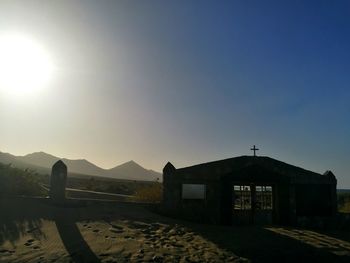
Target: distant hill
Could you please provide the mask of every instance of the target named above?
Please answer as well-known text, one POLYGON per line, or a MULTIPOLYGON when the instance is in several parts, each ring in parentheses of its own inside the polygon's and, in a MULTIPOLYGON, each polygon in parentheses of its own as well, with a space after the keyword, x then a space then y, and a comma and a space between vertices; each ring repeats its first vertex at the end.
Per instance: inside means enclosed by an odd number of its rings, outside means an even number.
POLYGON ((70 173, 82 174, 106 177, 118 179, 150 181, 154 181, 158 178, 161 179, 161 174, 152 170, 148 170, 133 161, 126 162, 111 169, 103 169, 84 159, 73 160, 65 158, 61 158, 42 152, 37 152, 25 155, 26 156, 17 156, 7 153, 0 152, 0 162, 7 164, 11 163, 14 167, 23 168, 29 168, 37 171, 40 173, 50 173, 52 165, 58 160, 62 160, 67 166, 70 173))
POLYGON ((157 180, 157 178, 161 179, 161 174, 152 170, 147 170, 135 162, 131 160, 131 161, 125 163, 108 170, 107 171, 107 175, 117 178, 123 179, 127 179, 134 178, 134 180, 144 180, 145 177, 149 177, 154 179, 152 180, 157 180))
POLYGON ((84 159, 72 160, 64 158, 60 158, 43 152, 36 152, 34 153, 28 154, 24 156, 20 156, 16 157, 21 161, 26 163, 35 165, 37 166, 51 168, 54 163, 61 159, 67 166, 70 172, 85 174, 94 175, 100 175, 104 174, 105 170, 91 163, 84 159))
POLYGON ((43 152, 37 152, 29 154, 28 154, 24 156, 14 156, 14 158, 23 162, 31 164, 42 167, 52 167, 53 164, 61 158, 59 158, 54 156, 43 152))
POLYGON ((35 170, 40 173, 49 173, 51 169, 37 165, 28 163, 22 160, 16 156, 6 153, 0 152, 0 162, 4 164, 12 164, 13 167, 15 167, 23 169, 30 169, 35 170))

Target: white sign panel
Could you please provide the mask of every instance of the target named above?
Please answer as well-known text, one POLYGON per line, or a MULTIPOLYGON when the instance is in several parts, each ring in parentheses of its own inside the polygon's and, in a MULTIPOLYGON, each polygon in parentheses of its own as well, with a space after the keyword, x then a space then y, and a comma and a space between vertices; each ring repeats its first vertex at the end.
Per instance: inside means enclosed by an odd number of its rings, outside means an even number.
POLYGON ((182 184, 182 199, 205 199, 206 186, 203 184, 182 184))

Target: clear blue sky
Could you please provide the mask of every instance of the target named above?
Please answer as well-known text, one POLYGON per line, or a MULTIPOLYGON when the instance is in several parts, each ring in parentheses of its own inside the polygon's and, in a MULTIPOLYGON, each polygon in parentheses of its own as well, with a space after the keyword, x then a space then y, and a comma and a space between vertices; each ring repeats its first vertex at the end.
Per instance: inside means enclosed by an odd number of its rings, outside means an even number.
POLYGON ((299 1, 79 1, 60 1, 48 3, 44 1, 0 2, 0 31, 13 30, 32 35, 43 43, 51 53, 58 70, 47 92, 41 95, 42 103, 35 103, 35 107, 1 97, 3 110, 0 114, 3 128, 0 134, 4 139, 0 150, 21 154, 41 150, 71 158, 86 158, 105 168, 132 159, 147 167, 160 171, 168 159, 177 167, 229 157, 251 154, 250 147, 255 143, 260 149, 258 154, 268 156, 318 172, 330 169, 336 174, 340 188, 350 187, 350 1, 299 1), (11 115, 14 110, 16 104, 16 116, 11 115))

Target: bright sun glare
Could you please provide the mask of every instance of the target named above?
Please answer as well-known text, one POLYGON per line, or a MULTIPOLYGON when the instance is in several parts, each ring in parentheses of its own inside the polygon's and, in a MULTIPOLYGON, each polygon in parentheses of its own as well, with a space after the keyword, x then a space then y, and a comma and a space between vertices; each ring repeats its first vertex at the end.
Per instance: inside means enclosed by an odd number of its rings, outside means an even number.
POLYGON ((19 35, 12 34, 10 35, 0 35, 0 91, 17 95, 21 95, 33 93, 42 89, 49 80, 52 75, 53 66, 49 55, 41 45, 31 38, 19 35))

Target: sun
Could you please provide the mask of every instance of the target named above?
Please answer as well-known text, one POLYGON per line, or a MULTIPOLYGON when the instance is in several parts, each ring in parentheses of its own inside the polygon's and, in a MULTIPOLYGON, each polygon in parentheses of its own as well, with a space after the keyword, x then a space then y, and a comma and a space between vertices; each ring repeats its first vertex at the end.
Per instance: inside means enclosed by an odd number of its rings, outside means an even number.
POLYGON ((17 34, 8 34, 6 35, 0 35, 0 91, 18 95, 25 95, 37 92, 46 86, 52 75, 53 67, 50 56, 43 46, 32 38, 17 34))

